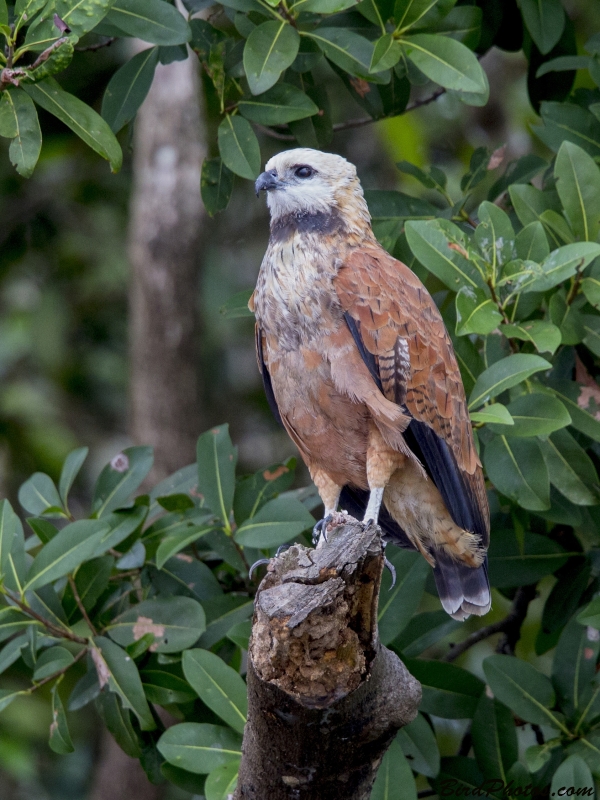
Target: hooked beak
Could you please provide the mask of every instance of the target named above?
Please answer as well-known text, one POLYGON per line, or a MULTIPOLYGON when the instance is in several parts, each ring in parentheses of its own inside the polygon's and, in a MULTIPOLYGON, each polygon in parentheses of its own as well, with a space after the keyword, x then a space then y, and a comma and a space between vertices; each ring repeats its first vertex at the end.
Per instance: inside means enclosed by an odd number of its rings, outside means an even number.
POLYGON ((275 170, 270 172, 264 172, 260 174, 255 183, 255 188, 256 196, 259 197, 260 191, 264 190, 266 191, 279 188, 284 184, 277 179, 275 170))

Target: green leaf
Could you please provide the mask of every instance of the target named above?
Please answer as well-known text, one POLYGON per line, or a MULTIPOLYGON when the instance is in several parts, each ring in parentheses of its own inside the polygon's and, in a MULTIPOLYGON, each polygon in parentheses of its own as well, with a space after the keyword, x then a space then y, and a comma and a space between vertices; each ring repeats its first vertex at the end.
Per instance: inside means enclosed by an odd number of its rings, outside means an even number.
POLYGON ((116 172, 120 169, 122 162, 122 152, 119 144, 107 123, 91 108, 78 98, 64 91, 53 78, 49 78, 34 84, 25 85, 24 89, 37 104, 55 116, 72 130, 90 147, 110 162, 112 172, 116 172))
POLYGON ((551 433, 565 427, 571 423, 571 419, 563 403, 555 397, 539 393, 522 395, 508 405, 508 409, 513 421, 513 425, 489 425, 490 429, 496 434, 505 434, 512 437, 546 436, 551 433))
POLYGON ((14 11, 14 16, 16 29, 20 29, 23 23, 30 23, 33 18, 44 6, 48 4, 48 0, 16 0, 14 11))
POLYGON ((227 800, 232 797, 237 785, 239 765, 234 762, 222 765, 213 770, 207 777, 204 790, 206 800, 227 800))
POLYGON ((405 659, 405 663, 411 674, 421 682, 423 691, 423 697, 419 711, 450 719, 472 718, 475 712, 479 698, 484 690, 485 684, 481 680, 465 670, 452 664, 437 661, 405 659))
POLYGON ((487 681, 496 698, 506 705, 522 719, 540 725, 550 725, 555 728, 561 726, 550 710, 555 701, 555 695, 550 680, 531 665, 513 656, 501 655, 491 655, 482 662, 487 681))
POLYGON ((136 506, 130 509, 126 509, 103 516, 102 521, 110 527, 101 537, 94 555, 97 556, 103 555, 107 550, 117 547, 138 529, 143 523, 147 514, 147 507, 143 506, 136 506))
POLYGON ((250 89, 253 95, 261 94, 272 87, 278 80, 281 73, 291 65, 295 59, 300 45, 300 37, 296 29, 284 21, 276 21, 272 20, 258 25, 251 33, 244 46, 243 57, 244 68, 250 89))
POLYGON ((348 9, 357 4, 357 0, 298 0, 291 7, 296 11, 308 12, 326 14, 335 14, 348 9))
POLYGON ((411 767, 398 741, 394 739, 384 756, 378 771, 370 796, 371 800, 417 800, 417 790, 411 767))
POLYGON ((8 9, 6 5, 6 0, 0 0, 0 25, 4 26, 8 26, 8 9))
POLYGON ((227 638, 235 644, 247 651, 249 648, 249 640, 251 633, 251 623, 249 620, 244 622, 239 623, 231 628, 227 634, 227 638))
POLYGON ((51 695, 52 697, 52 721, 50 726, 49 745, 52 750, 57 753, 62 755, 74 752, 74 748, 69 731, 66 717, 63 705, 58 692, 58 683, 52 687, 51 695))
POLYGON ((186 554, 180 553, 165 564, 152 578, 153 583, 157 586, 159 592, 166 595, 179 594, 184 594, 200 601, 211 599, 222 595, 222 591, 218 582, 207 565, 186 554), (168 587, 164 593, 161 588, 164 581, 168 587))
POLYGON ((552 383, 550 388, 565 405, 572 419, 572 426, 595 441, 600 442, 600 416, 598 416, 598 409, 588 388, 571 381, 561 380, 552 383))
POLYGON ((581 271, 600 254, 600 245, 593 242, 578 242, 563 246, 555 250, 539 265, 539 269, 534 270, 531 278, 523 286, 524 291, 544 292, 550 289, 574 275, 577 271, 581 271))
POLYGON ((238 116, 232 117, 227 114, 219 126, 218 133, 219 152, 224 163, 231 171, 243 178, 254 180, 260 172, 260 151, 258 141, 249 123, 244 119, 238 116))
POLYGON ((142 670, 140 674, 146 696, 150 702, 165 706, 177 703, 184 703, 193 702, 196 698, 196 694, 183 677, 171 671, 167 671, 167 666, 155 666, 157 667, 142 670))
POLYGON ((258 471, 252 475, 248 476, 237 482, 234 499, 234 514, 238 525, 254 515, 271 499, 290 488, 294 480, 294 473, 297 459, 291 458, 284 463, 277 463, 258 471))
POLYGON ((272 125, 283 124, 317 114, 319 110, 316 104, 301 90, 289 84, 283 83, 278 83, 269 90, 255 98, 246 98, 239 101, 238 108, 241 114, 248 119, 264 125, 272 125))
POLYGON ((177 768, 165 761, 161 766, 161 773, 169 782, 193 795, 203 796, 206 778, 202 775, 197 775, 181 769, 177 768))
POLYGON ((537 372, 551 369, 551 364, 539 356, 528 354, 513 354, 494 363, 479 375, 470 396, 469 409, 477 407, 506 390, 520 383, 537 372))
POLYGON ((382 588, 378 613, 379 633, 382 644, 386 645, 393 641, 408 624, 419 606, 429 570, 426 562, 415 552, 395 548, 387 550, 387 556, 396 570, 396 585, 390 589, 391 579, 386 573, 382 580, 382 588))
POLYGON ((0 690, 0 712, 4 710, 14 699, 20 695, 26 694, 26 690, 0 690))
POLYGON ((479 792, 483 782, 483 776, 474 759, 461 756, 442 758, 440 772, 433 784, 439 794, 443 792, 445 796, 456 800, 460 797, 476 796, 475 792, 479 792))
POLYGON ((566 55, 557 57, 547 61, 543 62, 536 72, 536 79, 550 72, 563 71, 567 71, 583 69, 589 69, 591 61, 589 56, 566 55))
POLYGON ((61 19, 70 29, 72 33, 79 37, 92 30, 107 14, 115 0, 55 0, 55 11, 61 19))
POLYGON ((238 318, 249 318, 254 317, 254 313, 249 309, 248 304, 254 290, 252 289, 246 289, 237 293, 230 298, 219 308, 219 312, 227 319, 238 318))
POLYGON ((233 445, 230 438, 228 425, 221 425, 210 430, 200 436, 197 443, 198 485, 198 490, 202 495, 206 506, 219 517, 224 525, 228 527, 232 506, 235 487, 235 470, 237 458, 237 450, 233 445))
POLYGON ((238 764, 241 759, 241 737, 230 729, 222 726, 198 723, 185 722, 173 726, 163 733, 158 742, 157 746, 159 751, 170 764, 193 773, 202 774, 208 774, 218 767, 230 763, 238 764))
POLYGON ((32 619, 13 607, 4 607, 0 609, 0 642, 9 638, 15 634, 23 632, 30 626, 41 626, 37 620, 32 619))
POLYGON ((101 689, 107 685, 109 690, 119 695, 124 707, 131 709, 138 719, 142 730, 153 730, 157 727, 145 697, 139 673, 134 661, 123 649, 106 637, 94 637, 94 647, 91 652, 96 668, 101 689))
POLYGON ((156 564, 158 569, 161 569, 165 563, 175 555, 205 534, 214 529, 214 525, 208 525, 204 526, 198 525, 190 525, 184 527, 179 533, 173 533, 162 541, 159 546, 156 553, 156 564))
POLYGON ((579 606, 581 596, 588 585, 591 572, 591 565, 589 560, 575 557, 571 559, 566 569, 561 571, 560 580, 556 582, 545 603, 542 618, 542 627, 541 631, 543 635, 559 633, 569 621, 579 606))
POLYGON ((497 423, 508 426, 515 425, 511 415, 505 406, 498 403, 485 406, 479 411, 470 413, 471 422, 487 423, 497 423))
POLYGON ((242 524, 235 533, 234 540, 245 547, 270 548, 279 545, 292 539, 303 531, 314 526, 314 519, 302 503, 292 498, 278 497, 266 503, 253 517, 242 524))
POLYGON ((585 451, 566 430, 558 430, 546 440, 539 442, 548 470, 551 483, 566 497, 573 503, 577 505, 598 505, 600 501, 600 495, 598 494, 599 480, 593 463, 585 451))
POLYGON ((489 780, 498 779, 507 784, 507 772, 518 759, 518 745, 515 724, 511 710, 497 700, 487 697, 484 692, 480 698, 473 720, 472 726, 473 748, 479 766, 485 778, 489 780))
POLYGON ((159 0, 116 0, 113 5, 105 20, 130 35, 151 43, 161 45, 172 45, 183 44, 191 39, 191 30, 181 13, 174 7, 159 0))
POLYGON ((485 259, 492 265, 495 275, 498 271, 498 264, 503 264, 513 259, 515 254, 515 235, 513 227, 507 214, 496 205, 488 201, 483 201, 478 208, 478 215, 480 222, 476 229, 474 236, 485 259))
POLYGON ((81 564, 93 556, 100 540, 107 530, 107 526, 104 521, 94 520, 79 520, 68 525, 40 550, 30 567, 24 588, 28 590, 34 589, 44 586, 73 571, 81 564))
POLYGON ((434 32, 438 34, 448 36, 462 43, 473 51, 479 43, 481 37, 482 17, 482 9, 475 6, 457 6, 452 9, 440 22, 428 27, 429 32, 434 32))
POLYGON ((528 341, 532 343, 539 352, 549 352, 553 355, 561 342, 561 333, 559 328, 551 323, 540 320, 529 320, 521 323, 506 324, 500 325, 500 330, 508 339, 515 338, 524 341, 528 341))
POLYGON ((194 649, 183 652, 182 663, 184 675, 189 683, 204 703, 209 708, 236 731, 243 733, 248 711, 246 685, 238 672, 227 665, 215 654, 203 649, 194 649))
POLYGON ((573 103, 543 102, 541 106, 541 113, 544 126, 531 126, 531 130, 549 147, 556 152, 560 149, 562 143, 566 140, 577 144, 593 157, 600 157, 600 121, 586 109, 573 103))
POLYGON ((589 606, 581 611, 576 619, 570 621, 560 635, 552 665, 552 681, 560 702, 560 706, 569 717, 577 718, 580 725, 592 719, 590 712, 593 706, 593 691, 597 691, 597 687, 593 687, 592 682, 595 676, 596 664, 600 647, 595 631, 595 623, 600 622, 600 604, 596 598, 589 606), (593 614, 594 605, 598 614, 593 614))
POLYGON ((549 254, 549 247, 547 238, 542 223, 538 221, 528 223, 517 235, 515 241, 517 257, 525 261, 531 260, 537 262, 543 261, 549 254))
POLYGON ((595 791, 595 783, 589 766, 579 755, 570 755, 566 759, 560 766, 554 774, 550 790, 551 796, 562 796, 566 794, 569 796, 578 796, 582 795, 594 797, 595 791))
POLYGON ((483 289, 474 289, 470 286, 462 286, 456 296, 456 334, 460 336, 474 334, 487 335, 497 328, 503 318, 495 303, 483 289))
POLYGON ((46 586, 34 591, 28 591, 25 596, 26 601, 32 610, 47 620, 57 628, 67 630, 68 628, 67 618, 60 598, 55 590, 52 586, 46 586))
POLYGON ((581 289, 588 302, 597 309, 600 309, 600 280, 596 276, 591 276, 583 279, 581 283, 581 289))
MULTIPOLYGON (((86 611, 90 612, 101 595, 106 589, 115 561, 113 557, 109 555, 98 558, 95 558, 83 564, 77 571, 75 577, 75 583, 79 597, 86 611)), ((73 593, 72 589, 69 585, 65 590, 62 603, 69 620, 75 615, 79 615, 79 608, 73 593)))
POLYGON ((100 518, 117 508, 124 505, 133 493, 140 485, 151 469, 153 462, 153 452, 151 447, 143 446, 127 448, 113 458, 109 464, 105 466, 100 475, 95 486, 92 507, 95 516, 100 518))
POLYGON ((564 141, 556 158, 554 173, 557 190, 567 218, 576 237, 588 241, 594 241, 597 237, 600 226, 600 170, 591 156, 584 150, 572 142, 564 141))
POLYGON ((202 603, 207 616, 207 628, 197 644, 204 648, 209 648, 226 636, 234 626, 248 619, 253 614, 253 601, 245 597, 230 595, 224 595, 202 603))
POLYGON ((445 88, 460 92, 464 92, 479 96, 478 104, 483 105, 487 100, 489 89, 487 78, 476 57, 466 46, 454 39, 433 34, 415 34, 401 39, 404 51, 410 60, 431 80, 445 88))
POLYGON ((158 47, 153 47, 138 53, 116 71, 109 82, 104 94, 102 104, 102 116, 115 134, 133 119, 147 95, 152 83, 159 55, 158 47))
POLYGON ((220 157, 205 159, 202 166, 201 181, 201 194, 203 202, 209 215, 213 216, 217 213, 227 208, 233 190, 234 180, 234 174, 225 165, 220 157))
POLYGON ((581 315, 581 320, 585 334, 583 342, 595 355, 600 356, 600 315, 581 315))
POLYGON ((388 33, 376 41, 373 52, 370 70, 372 72, 380 72, 394 67, 398 62, 402 55, 402 48, 398 41, 394 39, 393 34, 388 33))
POLYGON ((149 648, 151 652, 172 653, 187 649, 195 643, 204 631, 206 626, 204 610, 198 602, 188 597, 171 597, 145 600, 113 619, 106 629, 111 639, 123 646, 130 645, 148 633, 154 634, 154 642, 149 648))
POLYGON ((79 472, 89 452, 89 447, 82 447, 76 449, 69 453, 65 460, 61 473, 59 481, 59 494, 64 506, 67 506, 68 495, 73 483, 79 472))
POLYGON ((565 13, 560 0, 521 0, 521 8, 523 19, 532 38, 542 54, 548 54, 558 42, 562 35, 565 24, 565 13))
POLYGON ((595 597, 577 616, 577 622, 581 624, 597 628, 600 621, 600 601, 599 597, 595 597))
POLYGON ((42 652, 36 662, 33 677, 33 681, 39 681, 52 675, 68 666, 74 662, 74 658, 70 651, 65 648, 57 645, 42 652))
POLYGON ((548 473, 537 440, 532 438, 514 438, 502 435, 496 437, 486 444, 484 454, 484 462, 489 478, 498 490, 524 508, 535 511, 544 510, 550 508, 548 473))
POLYGON ((22 89, 11 87, 0 95, 0 135, 8 137, 12 139, 9 149, 9 157, 12 163, 23 177, 30 177, 37 163, 41 149, 42 137, 37 112, 31 99, 22 89))
POLYGON ((28 512, 37 516, 42 515, 50 509, 51 515, 57 516, 51 510, 62 507, 62 502, 55 485, 49 476, 44 473, 36 472, 20 487, 18 496, 21 506, 28 512))
POLYGON ((446 233, 440 226, 440 221, 408 221, 405 228, 408 244, 417 259, 449 288, 456 292, 462 286, 469 286, 475 289, 484 286, 483 278, 474 265, 469 262, 462 254, 449 247, 449 242, 446 233))
POLYGON ((97 698, 95 705, 106 727, 122 750, 132 758, 139 758, 142 753, 140 740, 132 724, 130 711, 122 705, 119 695, 106 691, 102 691, 97 698))
MULTIPOLYGON (((432 778, 437 776, 440 768, 440 755, 435 735, 428 723, 422 715, 418 714, 416 718, 398 732, 396 739, 411 767, 415 772, 432 778)), ((437 613, 446 613, 442 611, 437 613)))
POLYGON ((11 639, 0 652, 0 675, 5 671, 20 658, 22 649, 28 644, 28 633, 26 632, 11 639))
POLYGON ((5 499, 0 502, 0 576, 5 575, 9 568, 9 562, 11 550, 16 536, 20 533, 22 539, 23 533, 22 525, 19 519, 8 500, 5 499))
MULTIPOLYGON (((327 58, 346 72, 357 77, 378 82, 376 76, 369 72, 373 58, 374 46, 368 39, 346 28, 323 27, 305 34, 315 41, 327 58)), ((380 80, 386 80, 380 76, 380 80)))
POLYGON ((454 4, 454 0, 396 0, 393 15, 397 25, 398 29, 403 31, 419 24, 428 26, 434 24, 441 18, 445 16, 454 4))

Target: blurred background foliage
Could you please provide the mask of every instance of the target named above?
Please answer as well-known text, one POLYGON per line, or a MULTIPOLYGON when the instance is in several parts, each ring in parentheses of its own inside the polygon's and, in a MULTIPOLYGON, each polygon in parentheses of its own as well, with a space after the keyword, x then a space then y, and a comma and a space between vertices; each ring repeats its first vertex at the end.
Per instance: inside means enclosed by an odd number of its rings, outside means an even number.
MULTIPOLYGON (((103 464, 133 441, 130 432, 127 230, 133 175, 132 124, 118 136, 124 151, 124 167, 117 175, 54 117, 40 110, 44 141, 38 166, 28 181, 16 174, 8 159, 8 140, 0 138, 0 495, 16 503, 17 488, 32 471, 43 470, 57 480, 66 453, 82 444, 92 450, 72 496, 73 511, 83 508, 103 464)), ((294 448, 269 414, 256 368, 251 320, 228 318, 218 310, 232 295, 253 285, 269 233, 265 204, 255 201, 251 183, 237 178, 230 205, 224 213, 204 219, 197 286, 191 286, 202 324, 197 339, 203 428, 227 418, 239 450, 239 467, 246 473, 294 454, 294 448)), ((437 165, 449 175, 448 190, 455 196, 475 148, 506 146, 504 164, 531 152, 550 160, 553 154, 530 128, 539 123, 537 98, 528 73, 528 62, 518 43, 511 52, 494 48, 480 60, 490 82, 490 100, 485 107, 469 107, 447 94, 407 114, 336 133, 330 147, 355 163, 365 189, 399 189, 420 198, 431 195, 412 175, 396 170, 395 161, 408 161, 420 167, 437 165)), ((13 703, 0 716, 0 796, 5 800, 82 800, 88 797, 100 746, 98 719, 90 707, 69 715, 75 753, 58 757, 47 749, 47 731, 51 716, 49 690, 13 703)), ((61 85, 98 110, 109 78, 132 55, 127 43, 119 40, 110 47, 81 54, 60 77, 61 85)), ((555 582, 550 576, 539 584, 539 595, 531 602, 517 653, 546 672, 552 655, 536 655, 535 644, 544 604, 555 582)), ((600 24, 598 0, 564 0, 578 54, 600 24)), ((324 67, 319 74, 330 95, 333 121, 364 117, 364 112, 333 70, 324 67)), ((455 755, 467 725, 467 720, 436 720, 441 755, 455 755)), ((481 663, 491 649, 484 641, 470 650, 461 664, 482 677, 481 663)), ((287 143, 259 133, 263 162, 287 143)), ((503 618, 510 607, 510 601, 496 592, 490 622, 503 618)), ((205 106, 207 127, 214 135, 220 110, 210 101, 205 106)), ((574 89, 592 90, 595 85, 586 70, 578 71, 574 89)), ((425 594, 420 612, 438 610, 437 600, 425 594)), ((522 730, 520 748, 537 743, 533 731, 522 730)), ((428 652, 433 658, 452 637, 450 633, 428 652)), ((547 75, 559 93, 562 72, 547 75)), ((307 474, 299 467, 296 485, 307 484, 307 474)), ((585 364, 593 378, 598 374, 597 360, 585 364)), ((170 786, 168 798, 190 797, 170 786)), ((416 88, 415 97, 426 97, 432 87, 416 88)))

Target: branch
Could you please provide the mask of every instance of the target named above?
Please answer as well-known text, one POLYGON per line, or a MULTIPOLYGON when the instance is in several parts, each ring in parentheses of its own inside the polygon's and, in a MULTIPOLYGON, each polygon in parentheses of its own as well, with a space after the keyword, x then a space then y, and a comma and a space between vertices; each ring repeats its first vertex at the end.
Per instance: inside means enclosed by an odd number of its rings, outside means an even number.
POLYGON ((76 47, 75 50, 77 52, 87 52, 96 51, 102 48, 110 46, 117 38, 116 35, 108 38, 102 42, 81 47, 76 47))
POLYGON ((496 651, 505 654, 514 654, 514 650, 520 637, 521 628, 526 617, 529 604, 536 596, 536 584, 520 587, 516 592, 510 612, 504 619, 486 626, 474 632, 462 642, 456 645, 441 659, 446 662, 452 662, 477 643, 498 633, 505 633, 504 637, 498 644, 496 651))
POLYGON ((93 624, 90 619, 83 603, 78 592, 74 579, 69 575, 68 580, 72 591, 77 605, 86 623, 94 636, 96 636, 97 632, 93 624))
POLYGON ((345 517, 343 524, 330 533, 328 542, 314 551, 297 544, 272 561, 257 594, 248 664, 248 721, 245 728, 242 761, 234 800, 326 800, 343 795, 345 800, 367 800, 383 755, 399 728, 409 723, 416 715, 421 695, 421 688, 396 655, 379 644, 377 625, 377 608, 383 558, 379 529, 345 517))
POLYGON ((38 621, 49 631, 55 636, 68 639, 77 643, 87 645, 89 640, 74 634, 69 630, 60 628, 55 626, 16 597, 9 592, 5 592, 6 596, 28 616, 38 621))
MULTIPOLYGON (((334 124, 333 129, 334 132, 361 127, 380 121, 385 118, 364 117, 334 124)), ((425 98, 418 100, 407 106, 403 113, 404 114, 426 105, 434 101, 446 92, 446 89, 441 88, 425 98)), ((266 126, 255 123, 255 127, 266 135, 279 140, 286 141, 291 141, 296 140, 294 136, 290 134, 281 133, 266 126)))

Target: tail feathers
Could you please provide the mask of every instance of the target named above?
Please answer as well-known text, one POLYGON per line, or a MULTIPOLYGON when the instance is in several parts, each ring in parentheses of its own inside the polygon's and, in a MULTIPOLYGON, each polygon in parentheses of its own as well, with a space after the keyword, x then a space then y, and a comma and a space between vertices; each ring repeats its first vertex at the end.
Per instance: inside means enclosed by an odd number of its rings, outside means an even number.
POLYGON ((481 567, 473 568, 456 561, 442 551, 438 550, 434 554, 436 561, 436 566, 433 572, 440 600, 445 611, 456 620, 463 621, 472 614, 481 616, 487 613, 491 607, 491 596, 487 570, 487 556, 481 567))

